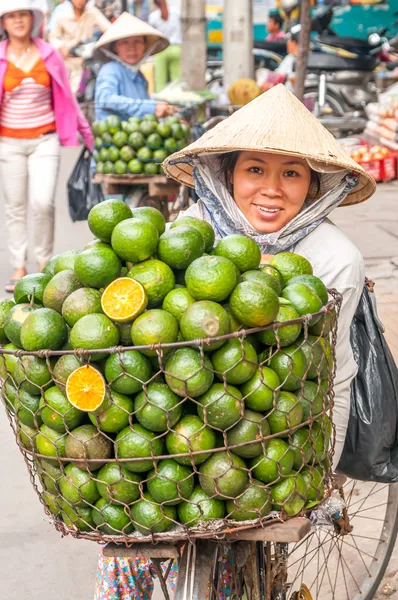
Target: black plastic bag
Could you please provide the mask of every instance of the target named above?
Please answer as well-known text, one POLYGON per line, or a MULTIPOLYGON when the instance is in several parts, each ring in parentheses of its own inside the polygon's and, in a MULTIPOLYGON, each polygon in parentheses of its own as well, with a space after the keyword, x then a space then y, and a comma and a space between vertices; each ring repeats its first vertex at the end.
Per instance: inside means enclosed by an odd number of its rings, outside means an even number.
POLYGON ((365 285, 351 328, 351 343, 359 371, 351 385, 351 399, 350 414, 346 439, 338 470, 355 479, 385 483, 398 482, 398 369, 383 334, 384 329, 377 315, 375 296, 365 285))
POLYGON ((92 174, 91 165, 92 153, 86 148, 83 149, 68 181, 68 194, 69 212, 73 222, 78 221, 87 220, 88 215, 92 207, 104 200, 102 192, 101 186, 92 182, 92 174))

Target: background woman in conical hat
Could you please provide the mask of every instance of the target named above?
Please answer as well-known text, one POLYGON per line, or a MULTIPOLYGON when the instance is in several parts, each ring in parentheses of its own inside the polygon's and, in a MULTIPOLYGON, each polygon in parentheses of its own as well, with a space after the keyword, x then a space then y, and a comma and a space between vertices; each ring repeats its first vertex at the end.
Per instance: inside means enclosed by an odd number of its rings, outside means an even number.
POLYGON ((154 114, 158 117, 163 117, 173 113, 175 108, 164 102, 156 102, 151 100, 148 91, 148 82, 138 68, 149 55, 156 54, 170 45, 166 37, 146 23, 127 13, 123 13, 100 39, 96 45, 95 55, 106 62, 100 70, 96 84, 95 104, 97 120, 104 120, 107 116, 116 115, 125 120, 133 116, 142 117, 147 114, 154 114))
POLYGON ((185 213, 210 222, 219 238, 232 233, 243 233, 258 242, 267 262, 267 255, 285 251, 292 251, 307 258, 313 266, 314 274, 322 279, 328 288, 336 288, 343 296, 343 303, 339 317, 336 362, 334 421, 336 426, 335 467, 344 446, 350 403, 350 383, 358 371, 350 343, 350 327, 363 289, 365 277, 363 260, 359 251, 343 232, 328 219, 328 215, 338 206, 358 203, 370 197, 375 191, 375 181, 345 153, 333 137, 284 86, 279 85, 251 102, 182 151, 169 157, 163 165, 168 174, 181 182, 195 187, 199 201, 185 213))

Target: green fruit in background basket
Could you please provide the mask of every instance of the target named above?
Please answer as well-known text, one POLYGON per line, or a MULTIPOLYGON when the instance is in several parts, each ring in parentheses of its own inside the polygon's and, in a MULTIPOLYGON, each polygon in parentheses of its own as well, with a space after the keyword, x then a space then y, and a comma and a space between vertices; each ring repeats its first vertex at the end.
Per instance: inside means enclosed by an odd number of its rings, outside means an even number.
MULTIPOLYGON (((322 307, 322 302, 319 296, 309 287, 302 283, 290 283, 283 289, 282 297, 289 300, 299 314, 303 316, 304 315, 317 313, 322 307)), ((320 317, 315 317, 308 322, 311 325, 315 324, 320 317)))
POLYGON ((159 166, 159 163, 161 163, 167 158, 168 154, 168 152, 164 149, 157 149, 153 151, 153 159, 159 166))
MULTIPOLYGON (((266 345, 283 347, 288 346, 295 342, 299 336, 302 328, 301 322, 297 324, 283 325, 276 329, 269 329, 258 333, 257 337, 262 343, 266 345)), ((275 322, 282 323, 291 320, 300 318, 300 315, 293 306, 284 305, 280 305, 279 310, 275 318, 275 322)))
POLYGON ((65 354, 59 358, 53 367, 53 380, 56 386, 64 393, 67 380, 70 374, 83 365, 73 354, 69 355, 65 354))
MULTIPOLYGON (((35 274, 29 274, 22 278, 16 283, 14 291, 14 299, 16 304, 27 303, 32 301, 42 305, 44 289, 51 279, 51 275, 44 273, 37 273, 35 274)), ((11 309, 14 304, 13 302, 10 306, 10 300, 5 301, 1 301, 0 311, 2 308, 2 314, 4 315, 4 307, 8 308, 7 313, 11 309)))
POLYGON ((113 145, 113 138, 112 134, 108 131, 105 131, 102 135, 102 143, 108 146, 113 145))
POLYGON ((210 496, 222 499, 227 498, 235 498, 241 494, 247 485, 249 480, 246 466, 242 458, 231 452, 216 452, 206 462, 202 464, 199 470, 199 482, 203 490, 210 496))
POLYGON ((319 338, 315 336, 308 335, 306 339, 301 343, 300 348, 306 357, 308 369, 306 377, 309 379, 323 379, 327 378, 329 373, 331 373, 333 366, 333 359, 329 342, 323 338, 319 338))
POLYGON ((98 289, 90 288, 80 288, 65 299, 62 308, 62 315, 67 324, 71 327, 81 318, 87 314, 100 313, 102 312, 101 303, 101 294, 98 289))
POLYGON ((191 468, 182 465, 170 458, 159 461, 156 469, 152 469, 147 476, 147 487, 154 500, 159 503, 170 505, 174 505, 178 504, 183 500, 188 498, 192 492, 194 487, 194 474, 191 468))
POLYGON ((263 456, 253 458, 249 463, 255 478, 265 483, 270 483, 278 481, 282 477, 284 477, 290 473, 293 467, 294 457, 294 453, 283 439, 274 438, 268 442, 263 456))
POLYGON ((144 173, 148 175, 154 175, 159 174, 159 169, 158 165, 154 162, 150 162, 144 165, 144 173))
POLYGON ((186 272, 185 277, 186 286, 193 297, 198 300, 212 300, 216 302, 221 302, 227 299, 235 287, 237 282, 236 268, 232 262, 222 257, 212 256, 203 256, 193 261, 189 266, 186 272))
POLYGON ((36 396, 22 390, 19 390, 18 397, 15 402, 15 411, 20 423, 33 428, 39 428, 43 422, 40 415, 39 410, 40 396, 36 396))
POLYGON ((222 256, 232 261, 239 269, 241 273, 258 268, 261 260, 261 252, 257 243, 252 239, 240 234, 231 234, 221 239, 217 244, 213 251, 213 255, 222 256))
POLYGON ((176 124, 171 124, 172 136, 175 140, 181 140, 186 137, 183 129, 180 123, 176 124))
POLYGON ((279 392, 277 389, 280 384, 279 376, 271 369, 265 366, 261 366, 255 370, 254 374, 247 382, 242 385, 241 390, 244 397, 245 405, 249 408, 256 411, 267 411, 271 409, 278 398, 279 392))
POLYGON ((125 163, 129 163, 135 156, 135 152, 134 151, 130 146, 126 145, 120 149, 120 157, 125 163))
POLYGON ((101 162, 105 164, 106 163, 110 161, 109 149, 107 148, 102 147, 99 151, 99 158, 101 162))
POLYGON ((317 384, 311 381, 305 381, 302 385, 303 387, 296 391, 295 394, 299 401, 303 409, 303 422, 318 415, 323 409, 328 407, 328 400, 327 393, 317 384))
POLYGON ((48 427, 47 425, 43 424, 40 428, 38 433, 35 438, 35 442, 38 453, 48 457, 66 457, 65 451, 66 435, 58 432, 48 427))
POLYGON ((104 174, 113 174, 114 172, 114 164, 110 161, 108 160, 104 162, 104 166, 103 168, 104 174))
POLYGON ((217 376, 221 381, 225 381, 234 385, 239 385, 244 383, 249 380, 253 376, 257 369, 257 354, 254 348, 246 339, 242 340, 238 339, 232 339, 228 341, 212 355, 212 363, 217 376))
POLYGON ((148 299, 148 307, 151 308, 161 305, 166 295, 174 288, 175 280, 174 274, 170 267, 161 261, 154 259, 149 259, 136 265, 129 271, 128 276, 139 282, 145 289, 148 299))
POLYGON ((96 167, 96 173, 99 174, 103 174, 104 172, 104 162, 100 161, 98 161, 96 167))
MULTIPOLYGON (((89 350, 113 347, 118 345, 119 339, 119 331, 117 327, 106 315, 100 314, 91 314, 83 317, 73 326, 70 336, 70 340, 73 348, 75 349, 79 348, 89 350)), ((101 360, 107 357, 107 353, 91 354, 91 361, 96 362, 101 360)))
POLYGON ((128 169, 131 174, 142 174, 144 171, 144 166, 142 162, 136 158, 133 158, 128 164, 128 169))
POLYGON ((147 206, 137 207, 132 210, 132 214, 134 218, 139 220, 151 222, 157 229, 159 233, 159 236, 163 234, 166 228, 166 222, 164 217, 162 213, 157 209, 153 207, 147 206))
POLYGON ((172 289, 163 300, 162 308, 167 311, 171 313, 179 322, 185 312, 196 300, 192 297, 187 288, 183 287, 172 289))
POLYGON ((180 118, 176 115, 169 115, 171 116, 167 116, 164 120, 164 122, 170 124, 170 125, 175 124, 179 124, 180 122, 180 118))
POLYGON ((293 467, 296 471, 300 469, 309 462, 313 455, 314 454, 312 446, 312 442, 309 429, 305 427, 297 430, 290 436, 290 447, 294 453, 294 460, 293 467))
POLYGON ((289 517, 296 515, 302 510, 307 500, 306 495, 307 486, 300 473, 295 473, 272 486, 271 493, 273 505, 276 510, 282 510, 289 517))
POLYGON ((203 359, 200 352, 193 348, 186 347, 178 349, 174 352, 166 359, 165 368, 165 377, 167 385, 178 395, 184 397, 187 395, 194 399, 203 394, 209 389, 213 382, 214 376, 212 368, 212 364, 206 356, 203 359))
POLYGON ((323 500, 325 491, 325 474, 324 470, 320 467, 312 467, 308 466, 301 470, 300 474, 302 477, 306 485, 306 498, 308 503, 305 508, 309 508, 313 506, 323 500))
POLYGON ((135 394, 141 390, 144 383, 150 379, 152 374, 152 368, 148 359, 139 352, 135 350, 131 350, 120 353, 116 353, 109 356, 105 362, 104 371, 107 382, 110 384, 111 389, 123 394, 135 394))
POLYGON ((117 255, 124 260, 134 263, 143 261, 149 258, 156 250, 158 244, 159 236, 157 228, 150 222, 133 218, 120 222, 114 229, 112 235, 112 246, 117 255))
POLYGON ((243 404, 241 401, 242 396, 239 390, 232 386, 226 386, 225 389, 223 384, 215 383, 211 387, 206 393, 198 398, 200 404, 197 408, 198 414, 202 421, 207 425, 213 428, 225 430, 229 428, 237 422, 241 418, 241 414, 243 410, 243 404))
POLYGON ((61 508, 59 502, 58 504, 59 497, 47 491, 43 491, 40 496, 41 499, 44 503, 48 509, 53 515, 58 516, 61 512, 61 508))
POLYGON ((140 130, 143 135, 147 138, 152 134, 156 132, 157 128, 157 122, 148 119, 144 119, 141 123, 140 126, 140 130))
POLYGON ((107 117, 106 117, 105 121, 106 129, 109 132, 113 135, 119 131, 121 130, 121 121, 119 117, 115 115, 111 115, 107 117))
POLYGON ((85 286, 99 289, 111 283, 119 274, 122 266, 119 258, 112 248, 108 248, 98 244, 81 252, 75 263, 75 273, 81 283, 85 286))
MULTIPOLYGON (((166 446, 170 455, 205 451, 214 449, 215 445, 215 432, 209 428, 205 426, 197 415, 185 415, 166 436, 166 446)), ((183 465, 198 465, 204 462, 211 456, 211 452, 203 452, 202 454, 187 456, 175 457, 174 460, 183 465)))
POLYGON ((157 456, 162 455, 163 449, 163 441, 157 437, 154 433, 147 430, 139 424, 134 424, 133 426, 129 426, 118 433, 115 443, 115 454, 118 459, 143 459, 138 461, 120 463, 129 471, 139 473, 147 471, 153 467, 153 461, 152 456, 157 456))
POLYGON ((95 505, 95 507, 92 512, 94 523, 101 532, 111 535, 119 535, 117 534, 127 535, 131 533, 134 529, 130 516, 124 508, 125 507, 108 503, 104 498, 100 498, 95 505))
POLYGON ((123 131, 120 131, 113 135, 113 141, 116 147, 119 149, 126 145, 128 141, 128 137, 129 137, 127 133, 123 131))
POLYGON ((133 410, 133 400, 128 396, 112 391, 112 394, 107 394, 105 400, 97 410, 89 413, 89 418, 92 424, 102 431, 108 433, 117 433, 126 427, 130 421, 130 416, 133 410))
POLYGON ((300 388, 307 369, 307 362, 305 356, 298 343, 291 344, 293 345, 285 347, 272 356, 270 362, 270 366, 278 375, 282 385, 282 388, 289 391, 294 391, 300 388))
POLYGON ((244 281, 236 286, 231 295, 229 302, 232 314, 240 322, 246 327, 259 327, 267 325, 274 321, 279 311, 279 302, 278 297, 273 289, 253 281, 244 281))
POLYGON ((123 175, 127 173, 128 171, 128 164, 122 160, 120 160, 120 159, 116 161, 114 165, 114 170, 117 175, 123 175))
POLYGON ((54 310, 47 308, 40 308, 30 314, 21 327, 21 344, 24 350, 29 351, 35 351, 47 349, 54 350, 58 350, 63 347, 67 339, 67 328, 64 320, 60 314, 54 310))
POLYGON ((93 504, 98 500, 100 496, 95 482, 87 471, 80 469, 75 464, 68 464, 65 468, 65 474, 59 479, 59 486, 61 494, 65 501, 74 506, 85 505, 86 503, 93 504))
POLYGON ((147 145, 150 149, 155 150, 156 150, 162 147, 163 141, 161 137, 158 133, 153 133, 147 137, 147 145))
POLYGON ((175 506, 160 506, 156 503, 148 492, 145 492, 144 498, 133 504, 131 508, 131 515, 135 529, 144 535, 149 535, 155 533, 162 533, 171 529, 175 524, 177 517, 177 512, 175 506))
POLYGON ((136 151, 145 146, 145 138, 141 131, 136 131, 129 136, 128 141, 129 145, 136 151))
POLYGON ((42 393, 52 385, 52 377, 46 360, 35 356, 25 355, 17 360, 14 370, 14 378, 20 389, 25 391, 31 394, 38 395, 42 393))
POLYGON ((97 136, 95 138, 95 146, 96 150, 100 150, 103 144, 102 139, 101 137, 97 136))
POLYGON ((88 225, 92 233, 99 239, 104 242, 110 243, 113 230, 118 223, 132 217, 132 213, 130 207, 121 200, 115 199, 109 199, 96 205, 90 210, 88 218, 88 225))
MULTIPOLYGON (((260 413, 246 409, 242 419, 231 429, 227 433, 228 445, 231 446, 243 443, 252 442, 263 437, 264 438, 270 435, 270 428, 265 416, 260 413)), ((254 444, 253 443, 231 449, 234 453, 243 458, 252 458, 261 455, 267 442, 265 439, 262 443, 254 444)))
POLYGON ((177 144, 176 140, 172 137, 170 137, 164 140, 164 146, 167 151, 168 151, 169 155, 172 154, 177 151, 177 144))
POLYGON ((215 235, 214 230, 210 224, 205 221, 188 216, 182 216, 175 221, 170 225, 170 229, 184 225, 188 226, 193 227, 199 231, 202 235, 204 239, 205 243, 205 253, 210 252, 214 245, 215 235))
POLYGON ((63 304, 67 297, 77 289, 83 287, 79 281, 73 270, 64 270, 54 276, 47 285, 43 294, 43 305, 47 308, 55 310, 59 313, 61 313, 63 304))
POLYGON ((103 459, 107 459, 111 457, 113 443, 92 425, 81 425, 66 435, 65 444, 65 456, 72 459, 78 459, 73 463, 81 469, 94 471, 103 466, 103 459), (88 460, 95 460, 89 464, 88 460))
POLYGON ((215 498, 210 498, 202 489, 199 485, 196 485, 187 500, 178 505, 178 517, 181 522, 189 527, 194 527, 201 521, 208 521, 214 519, 220 519, 224 517, 225 513, 225 505, 223 501, 215 498))
POLYGON ((271 257, 269 264, 277 269, 282 277, 284 287, 287 285, 290 279, 299 275, 312 275, 312 267, 308 260, 300 255, 290 252, 281 252, 271 257))
POLYGON ((152 158, 152 153, 151 149, 146 146, 142 146, 144 147, 139 148, 137 152, 137 158, 144 163, 149 162, 152 158))
POLYGON ((287 437, 288 433, 282 434, 285 430, 294 428, 302 422, 303 414, 303 410, 301 404, 295 395, 286 391, 281 391, 275 405, 275 407, 267 416, 268 421, 272 434, 280 433, 282 437, 287 437))
POLYGON ((158 124, 157 129, 157 133, 163 138, 169 138, 171 135, 171 125, 165 122, 162 122, 158 124))
MULTIPOLYGON (((230 320, 227 312, 222 306, 217 303, 212 301, 205 300, 192 303, 183 315, 180 322, 180 330, 185 340, 192 340, 206 338, 213 338, 226 335, 230 333, 230 320)), ((221 341, 209 343, 204 346, 204 351, 210 351, 215 350, 223 345, 224 341, 221 341)))
POLYGON ((181 123, 180 125, 182 129, 184 134, 184 138, 187 139, 190 137, 191 130, 190 129, 189 125, 185 123, 181 123))
MULTIPOLYGON (((20 348, 22 347, 20 335, 21 335, 21 329, 24 322, 37 307, 29 304, 20 304, 12 307, 8 312, 4 320, 4 332, 7 337, 16 347, 20 348)), ((5 358, 6 364, 7 365, 7 358, 5 358)), ((10 373, 10 371, 7 366, 7 368, 10 373)))
MULTIPOLYGON (((176 342, 178 335, 178 323, 174 317, 166 311, 159 309, 153 309, 147 311, 135 319, 132 325, 131 334, 133 345, 138 346, 165 343, 172 343, 176 342)), ((147 356, 157 356, 156 350, 142 350, 141 352, 147 356)), ((171 350, 163 349, 164 355, 171 350)))
POLYGON ((106 150, 108 150, 108 159, 114 163, 119 159, 120 155, 119 149, 115 146, 112 146, 106 150))
POLYGON ((91 531, 95 529, 95 524, 93 520, 92 513, 92 508, 84 506, 72 507, 65 501, 61 501, 61 509, 62 507, 61 517, 67 527, 72 527, 77 529, 80 531, 91 531))
POLYGON ((140 497, 140 491, 139 484, 141 480, 141 476, 135 473, 131 473, 123 466, 115 462, 105 464, 96 475, 96 483, 98 491, 102 498, 111 503, 118 504, 130 504, 140 497))
POLYGON ((136 397, 134 401, 134 414, 139 423, 148 430, 156 433, 166 431, 174 426, 180 420, 182 409, 181 400, 165 383, 154 382, 149 384, 145 391, 140 392, 136 397))
POLYGON ((227 514, 227 518, 239 521, 258 519, 267 516, 271 510, 271 494, 269 490, 264 488, 262 482, 253 479, 248 485, 245 491, 237 498, 233 500, 228 500, 226 504, 227 514))
POLYGON ((95 163, 98 163, 99 161, 99 152, 96 150, 94 150, 92 156, 93 159, 95 163))
POLYGON ((270 275, 264 272, 259 269, 256 269, 247 271, 242 274, 242 281, 255 281, 262 284, 272 288, 276 293, 279 296, 282 290, 281 286, 278 280, 270 275))

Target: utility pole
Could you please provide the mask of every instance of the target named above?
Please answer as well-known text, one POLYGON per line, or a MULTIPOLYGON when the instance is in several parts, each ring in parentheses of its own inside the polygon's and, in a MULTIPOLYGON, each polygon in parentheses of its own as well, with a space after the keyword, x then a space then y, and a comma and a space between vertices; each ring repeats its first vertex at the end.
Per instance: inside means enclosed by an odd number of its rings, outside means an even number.
POLYGON ((182 81, 187 83, 190 89, 195 90, 203 90, 206 86, 207 50, 206 25, 206 0, 182 0, 181 8, 182 14, 182 56, 181 61, 182 81))
POLYGON ((301 5, 301 28, 299 42, 299 51, 296 68, 295 94, 300 101, 303 100, 308 59, 309 47, 311 31, 311 7, 310 0, 302 0, 301 5))
POLYGON ((253 4, 252 0, 225 0, 224 5, 223 40, 224 84, 225 90, 235 81, 241 78, 253 78, 254 74, 253 45, 253 4))

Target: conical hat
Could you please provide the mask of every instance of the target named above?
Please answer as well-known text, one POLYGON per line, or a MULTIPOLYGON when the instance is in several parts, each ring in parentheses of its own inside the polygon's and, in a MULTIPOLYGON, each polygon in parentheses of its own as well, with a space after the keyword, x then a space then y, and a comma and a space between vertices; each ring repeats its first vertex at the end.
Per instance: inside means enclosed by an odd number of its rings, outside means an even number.
POLYGON ((146 52, 148 55, 155 54, 162 51, 169 46, 169 40, 164 35, 147 23, 124 11, 114 22, 101 37, 95 45, 94 55, 99 58, 110 60, 101 52, 103 48, 109 50, 109 46, 114 42, 118 40, 134 36, 145 36, 146 40, 146 52))
POLYGON ((358 174, 360 182, 347 197, 341 205, 356 204, 369 198, 376 191, 376 184, 373 178, 345 152, 341 146, 298 99, 282 85, 277 85, 261 95, 246 105, 203 135, 196 141, 166 159, 163 166, 167 174, 181 183, 193 187, 192 165, 187 163, 187 159, 204 154, 218 154, 235 151, 259 151, 297 156, 308 160, 310 166, 319 172, 329 172, 344 170, 358 174))

